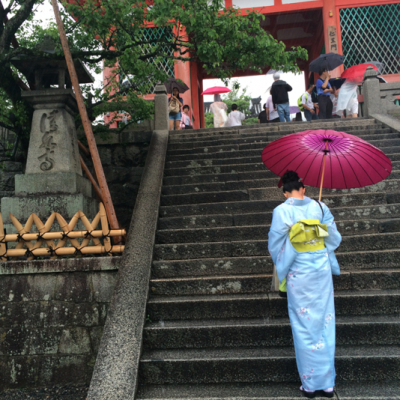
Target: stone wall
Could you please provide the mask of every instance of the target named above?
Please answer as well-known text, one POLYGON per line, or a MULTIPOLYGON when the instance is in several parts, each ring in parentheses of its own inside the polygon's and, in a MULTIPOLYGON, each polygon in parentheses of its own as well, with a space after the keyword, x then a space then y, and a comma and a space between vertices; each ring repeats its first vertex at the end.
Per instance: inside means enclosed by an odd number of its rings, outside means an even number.
POLYGON ((102 162, 105 174, 119 222, 127 230, 128 230, 140 183, 149 145, 151 138, 151 132, 126 132, 119 137, 120 142, 116 143, 102 144, 98 145, 99 152, 102 162))
MULTIPOLYGON (((132 213, 134 206, 151 137, 151 132, 131 131, 127 131, 119 135, 111 133, 108 140, 99 141, 98 148, 106 177, 114 204, 117 216, 119 221, 124 228, 128 230, 132 213)), ((0 151, 0 197, 12 197, 15 185, 15 175, 24 173, 24 163, 20 161, 4 161, 5 154, 0 151)), ((90 159, 84 156, 83 157, 93 175, 94 173, 90 159)), ((87 216, 91 219, 94 216, 87 216)))
POLYGON ((102 257, 98 258, 4 262, 0 263, 0 390, 69 384, 89 384, 107 312, 107 308, 114 288, 120 257, 102 257))

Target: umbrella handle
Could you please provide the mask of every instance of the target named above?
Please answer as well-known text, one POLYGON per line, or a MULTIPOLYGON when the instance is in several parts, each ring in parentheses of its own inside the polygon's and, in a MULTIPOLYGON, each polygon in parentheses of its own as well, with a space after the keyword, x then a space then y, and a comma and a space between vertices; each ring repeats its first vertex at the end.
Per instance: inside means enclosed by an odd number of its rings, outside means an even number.
POLYGON ((321 201, 323 185, 325 170, 326 159, 327 153, 328 141, 327 139, 324 151, 325 155, 324 153, 323 166, 321 179, 320 190, 319 197, 319 201, 321 201))

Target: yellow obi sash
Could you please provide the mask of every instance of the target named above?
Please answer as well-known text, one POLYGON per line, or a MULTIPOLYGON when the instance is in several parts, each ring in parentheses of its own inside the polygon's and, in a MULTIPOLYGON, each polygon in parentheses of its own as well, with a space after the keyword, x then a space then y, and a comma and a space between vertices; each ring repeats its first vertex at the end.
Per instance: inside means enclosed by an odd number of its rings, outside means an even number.
POLYGON ((321 224, 318 219, 307 219, 299 221, 294 225, 293 225, 289 232, 289 238, 291 243, 297 252, 302 252, 315 251, 320 250, 325 248, 324 236, 325 237, 329 236, 327 226, 326 224, 321 224))

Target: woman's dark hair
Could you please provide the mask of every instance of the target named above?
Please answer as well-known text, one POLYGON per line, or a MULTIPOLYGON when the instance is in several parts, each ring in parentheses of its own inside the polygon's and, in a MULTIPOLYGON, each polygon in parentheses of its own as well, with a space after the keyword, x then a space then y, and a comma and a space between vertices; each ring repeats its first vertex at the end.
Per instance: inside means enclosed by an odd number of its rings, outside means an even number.
POLYGON ((267 104, 266 102, 263 106, 263 109, 266 110, 267 108, 267 104))
POLYGON ((304 184, 301 181, 298 175, 295 171, 290 171, 288 170, 282 177, 283 189, 283 193, 287 192, 291 193, 294 189, 298 191, 300 188, 304 188, 304 184))
POLYGON ((297 112, 299 113, 296 113, 295 121, 302 121, 302 116, 301 112, 297 112))

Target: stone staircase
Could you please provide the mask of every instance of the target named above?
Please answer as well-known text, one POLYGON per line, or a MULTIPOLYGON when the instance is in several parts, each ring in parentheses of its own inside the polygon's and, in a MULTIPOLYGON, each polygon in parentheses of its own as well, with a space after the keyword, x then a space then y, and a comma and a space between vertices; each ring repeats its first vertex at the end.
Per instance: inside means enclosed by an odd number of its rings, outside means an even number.
MULTIPOLYGON (((393 172, 387 180, 370 187, 351 190, 324 190, 323 200, 331 209, 344 239, 337 253, 343 275, 334 278, 337 321, 337 395, 339 399, 400 399, 400 135, 371 118, 328 122, 278 124, 237 129, 205 130, 171 133, 168 150, 150 289, 142 355, 140 363, 138 399, 259 399, 293 399, 301 397, 286 301, 270 290, 273 266, 268 254, 267 239, 273 209, 284 200, 281 190, 277 188, 278 178, 261 163, 261 151, 269 142, 287 134, 308 129, 334 129, 362 137, 388 154, 393 163, 393 172)), ((317 196, 317 189, 307 188, 307 195, 317 196)))

